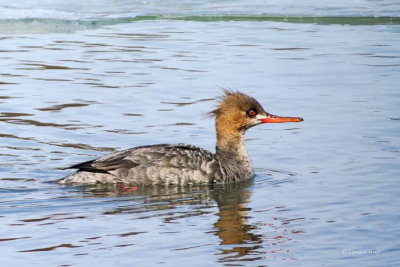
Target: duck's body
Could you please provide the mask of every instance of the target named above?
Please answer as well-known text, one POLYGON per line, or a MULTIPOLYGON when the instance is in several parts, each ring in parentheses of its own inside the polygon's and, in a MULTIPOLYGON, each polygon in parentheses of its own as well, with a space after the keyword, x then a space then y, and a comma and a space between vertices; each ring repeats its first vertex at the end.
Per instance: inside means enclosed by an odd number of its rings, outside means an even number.
POLYGON ((59 182, 62 184, 78 184, 109 183, 118 182, 137 185, 158 184, 162 183, 167 184, 210 183, 226 182, 252 178, 253 174, 252 164, 247 155, 243 157, 234 157, 226 159, 201 148, 193 146, 180 144, 176 145, 165 144, 137 147, 103 156, 98 159, 78 164, 70 167, 80 170, 66 177, 59 182))
POLYGON ((247 129, 260 123, 275 122, 302 121, 302 118, 279 117, 266 113, 258 102, 254 99, 241 93, 227 91, 218 108, 211 113, 216 116, 217 145, 215 154, 198 147, 180 144, 176 145, 165 144, 137 147, 122 151, 109 154, 97 159, 74 165, 68 168, 78 169, 78 171, 60 180, 59 184, 124 183, 137 185, 158 184, 216 183, 222 183, 247 179, 253 177, 253 167, 244 143, 244 133, 247 129))

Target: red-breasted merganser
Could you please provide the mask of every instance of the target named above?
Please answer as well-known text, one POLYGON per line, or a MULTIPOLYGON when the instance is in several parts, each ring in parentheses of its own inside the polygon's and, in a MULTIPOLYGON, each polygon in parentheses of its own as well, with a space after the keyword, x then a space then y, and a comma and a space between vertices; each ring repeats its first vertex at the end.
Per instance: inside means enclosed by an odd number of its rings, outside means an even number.
POLYGON ((282 117, 273 115, 266 112, 257 100, 243 93, 230 91, 226 91, 216 109, 210 112, 210 116, 215 116, 215 122, 217 142, 215 154, 201 148, 189 145, 181 144, 174 145, 166 144, 143 146, 132 148, 122 151, 109 154, 93 160, 77 164, 67 169, 79 169, 74 173, 58 181, 61 184, 73 184, 120 183, 137 185, 160 184, 214 183, 223 183, 253 178, 253 166, 244 143, 244 134, 246 130, 256 125, 267 123, 300 122, 304 120, 299 117, 282 117))

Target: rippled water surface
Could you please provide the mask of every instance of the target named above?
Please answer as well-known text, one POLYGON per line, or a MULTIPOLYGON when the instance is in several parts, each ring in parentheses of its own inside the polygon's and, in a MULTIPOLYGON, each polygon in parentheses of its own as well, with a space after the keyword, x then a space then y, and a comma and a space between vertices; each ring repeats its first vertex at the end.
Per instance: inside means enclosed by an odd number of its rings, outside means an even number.
MULTIPOLYGON (((82 20, 65 20, 54 16, 54 12, 72 12, 70 6, 49 9, 50 1, 43 1, 42 14, 53 14, 28 21, 23 8, 14 5, 3 7, 3 11, 14 10, 15 21, 0 21, 0 201, 0 263, 4 266, 46 265, 51 266, 87 266, 100 263, 106 266, 149 266, 157 264, 168 266, 310 266, 317 265, 340 266, 398 266, 400 262, 399 206, 400 150, 400 27, 396 19, 365 18, 371 23, 343 19, 282 22, 282 17, 275 19, 197 17, 132 19, 101 23, 82 20), (270 113, 281 115, 301 116, 305 121, 298 124, 262 125, 247 131, 246 143, 257 174, 253 180, 228 185, 173 187, 61 187, 51 182, 71 173, 61 168, 117 150, 140 145, 162 143, 190 143, 213 151, 215 143, 213 121, 204 115, 214 107, 222 87, 243 91, 257 98, 270 113)), ((394 2, 368 1, 370 9, 390 16, 397 7, 394 2)), ((305 6, 302 13, 333 14, 328 5, 319 10, 305 6)), ((370 14, 355 3, 345 14, 370 14)), ((217 11, 224 7, 201 6, 201 10, 217 11)), ((255 14, 260 3, 253 1, 251 14, 255 14)), ((105 15, 106 8, 92 11, 99 16, 105 15)), ((228 9, 228 13, 236 14, 237 4, 228 9)))

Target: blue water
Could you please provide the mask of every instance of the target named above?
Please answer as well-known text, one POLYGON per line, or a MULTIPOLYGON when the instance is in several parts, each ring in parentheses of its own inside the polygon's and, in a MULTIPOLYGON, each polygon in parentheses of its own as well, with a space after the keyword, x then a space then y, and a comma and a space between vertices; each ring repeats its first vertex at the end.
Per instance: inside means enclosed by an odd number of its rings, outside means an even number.
POLYGON ((191 1, 159 0, 136 1, 128 0, 122 0, 108 1, 100 0, 86 1, 72 0, 68 1, 56 0, 40 0, 36 1, 28 0, 22 0, 13 2, 1 3, 0 8, 0 12, 2 18, 60 18, 68 19, 75 18, 125 17, 129 16, 157 14, 174 14, 193 15, 206 14, 229 15, 235 14, 260 15, 275 15, 288 16, 292 15, 313 16, 398 16, 400 11, 399 2, 396 0, 355 0, 351 1, 341 0, 331 1, 323 0, 318 2, 311 0, 298 1, 294 0, 272 0, 268 1, 258 0, 240 1, 242 0, 216 0, 211 2, 196 0, 191 1))
POLYGON ((0 262, 2 266, 86 266, 97 264, 108 266, 188 266, 399 266, 399 252, 400 102, 400 45, 399 4, 394 1, 342 1, 317 3, 313 1, 216 1, 212 3, 163 1, 93 1, 20 1, 0 5, 0 226, 0 262), (215 105, 221 87, 244 91, 256 98, 272 114, 304 117, 303 123, 258 126, 248 131, 245 140, 257 174, 252 180, 227 185, 180 187, 144 187, 133 191, 125 188, 93 187, 62 187, 50 182, 69 174, 62 167, 97 157, 113 151, 146 144, 167 143, 190 143, 213 151, 215 144, 214 122, 204 117, 215 105))

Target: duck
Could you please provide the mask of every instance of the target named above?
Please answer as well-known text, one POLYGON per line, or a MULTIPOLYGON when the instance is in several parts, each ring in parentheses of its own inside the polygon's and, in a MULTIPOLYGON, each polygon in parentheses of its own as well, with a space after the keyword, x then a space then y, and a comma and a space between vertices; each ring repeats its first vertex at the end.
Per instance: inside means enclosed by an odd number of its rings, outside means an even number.
POLYGON ((286 117, 273 115, 265 111, 261 104, 254 98, 244 93, 238 91, 224 90, 223 95, 219 98, 219 102, 214 110, 208 113, 208 117, 215 117, 216 141, 216 147, 215 154, 199 147, 185 144, 161 144, 140 146, 108 154, 98 158, 70 166, 64 169, 76 169, 75 172, 59 180, 58 184, 65 185, 108 184, 126 184, 138 186, 162 184, 169 185, 204 184, 227 183, 250 179, 254 176, 253 165, 245 145, 244 135, 247 130, 260 124, 271 123, 302 122, 304 118, 298 117, 286 117))

